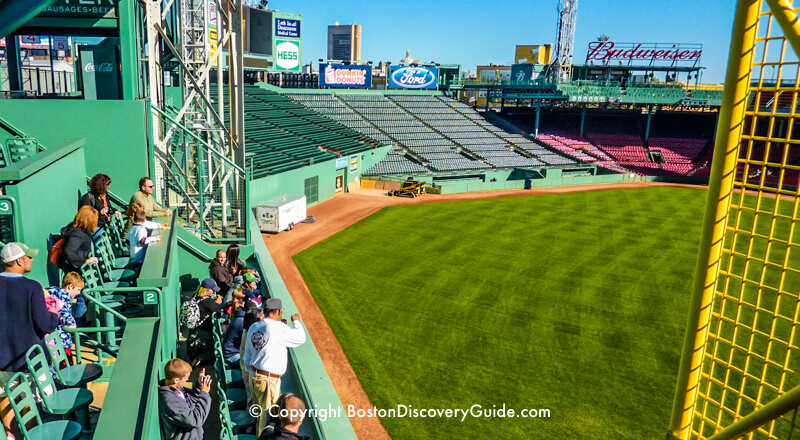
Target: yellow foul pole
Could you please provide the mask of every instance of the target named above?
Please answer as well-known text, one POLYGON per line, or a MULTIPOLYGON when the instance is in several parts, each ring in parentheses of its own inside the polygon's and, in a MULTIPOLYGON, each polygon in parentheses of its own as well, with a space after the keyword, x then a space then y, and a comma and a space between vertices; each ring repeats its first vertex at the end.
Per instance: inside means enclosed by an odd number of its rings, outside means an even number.
POLYGON ((670 439, 689 440, 691 432, 691 425, 696 402, 712 309, 712 302, 718 276, 724 236, 733 186, 752 67, 760 4, 760 0, 737 0, 722 103, 719 119, 702 234, 692 290, 692 294, 668 437, 670 439))

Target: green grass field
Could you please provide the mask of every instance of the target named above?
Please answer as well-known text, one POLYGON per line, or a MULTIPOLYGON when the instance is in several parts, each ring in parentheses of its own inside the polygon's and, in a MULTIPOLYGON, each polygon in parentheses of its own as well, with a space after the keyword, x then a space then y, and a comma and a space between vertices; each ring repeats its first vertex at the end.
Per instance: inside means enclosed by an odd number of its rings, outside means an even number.
POLYGON ((483 408, 550 409, 550 418, 431 418, 385 417, 381 419, 393 439, 481 439, 485 438, 584 439, 661 439, 667 433, 706 194, 702 189, 659 187, 470 201, 386 208, 297 255, 294 260, 374 405, 380 408, 467 408, 479 403, 483 408))

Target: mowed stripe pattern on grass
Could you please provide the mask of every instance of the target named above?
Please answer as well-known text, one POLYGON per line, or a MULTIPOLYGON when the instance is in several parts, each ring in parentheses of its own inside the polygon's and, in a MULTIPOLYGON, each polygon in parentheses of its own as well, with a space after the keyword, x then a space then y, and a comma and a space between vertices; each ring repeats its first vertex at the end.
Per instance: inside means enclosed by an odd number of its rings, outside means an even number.
POLYGON ((452 418, 382 418, 392 439, 487 438, 534 438, 631 439, 662 438, 666 432, 680 353, 706 192, 702 189, 665 187, 521 197, 386 208, 297 255, 293 258, 370 398, 378 408, 467 408, 478 403, 484 408, 547 408, 552 412, 548 419, 452 418))

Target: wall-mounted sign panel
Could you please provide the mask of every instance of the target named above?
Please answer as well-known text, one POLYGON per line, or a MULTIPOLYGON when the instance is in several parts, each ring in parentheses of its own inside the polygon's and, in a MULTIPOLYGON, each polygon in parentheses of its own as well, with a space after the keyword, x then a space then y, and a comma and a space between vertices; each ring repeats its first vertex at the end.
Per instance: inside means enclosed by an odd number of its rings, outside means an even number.
POLYGON ((360 163, 360 156, 358 155, 351 155, 349 158, 349 165, 350 163, 349 171, 350 173, 354 173, 358 172, 360 163))
POLYGON ((419 67, 405 66, 392 66, 390 72, 389 88, 419 89, 437 89, 438 69, 432 66, 423 66, 419 67))
POLYGON ((282 71, 300 71, 300 47, 298 42, 286 40, 276 40, 275 53, 277 70, 282 71))
POLYGON ((112 100, 121 99, 120 83, 119 58, 118 48, 113 45, 81 45, 78 52, 81 69, 81 75, 84 91, 84 99, 89 100, 112 100))
POLYGON ((119 0, 56 0, 53 4, 45 8, 36 16, 41 17, 60 17, 83 18, 116 18, 115 6, 119 0))
POLYGON ((275 18, 275 36, 282 37, 300 38, 300 20, 287 19, 281 18, 275 18))
POLYGON ((345 87, 372 88, 372 66, 368 65, 353 65, 335 64, 319 63, 319 79, 321 87, 336 87, 340 88, 345 87))

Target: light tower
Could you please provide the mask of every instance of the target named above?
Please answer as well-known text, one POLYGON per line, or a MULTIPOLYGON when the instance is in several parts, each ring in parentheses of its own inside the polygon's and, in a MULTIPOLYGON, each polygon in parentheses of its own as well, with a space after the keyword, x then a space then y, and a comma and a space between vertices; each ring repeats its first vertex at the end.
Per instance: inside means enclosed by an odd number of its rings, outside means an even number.
POLYGON ((571 79, 571 72, 574 42, 574 36, 577 13, 578 0, 558 0, 558 31, 556 45, 556 54, 551 64, 549 71, 549 79, 553 82, 559 82, 571 79))

